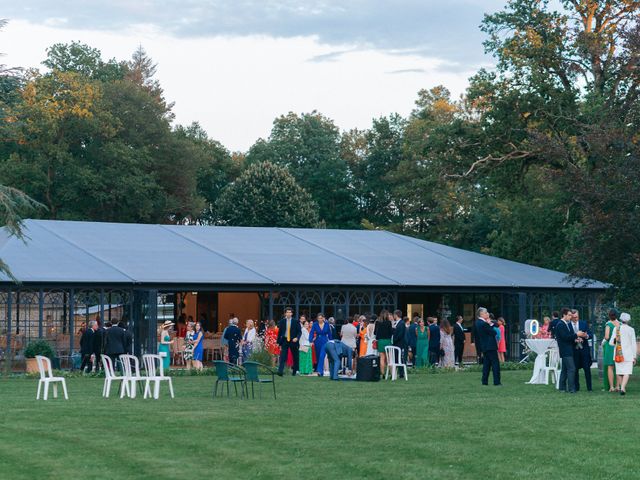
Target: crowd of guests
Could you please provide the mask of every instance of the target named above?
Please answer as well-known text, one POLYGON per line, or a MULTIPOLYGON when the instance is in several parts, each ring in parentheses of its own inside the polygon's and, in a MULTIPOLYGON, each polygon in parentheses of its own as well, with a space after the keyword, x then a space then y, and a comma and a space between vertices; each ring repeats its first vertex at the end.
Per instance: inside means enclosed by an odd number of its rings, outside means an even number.
MULTIPOLYGON (((462 316, 458 316, 453 326, 446 318, 438 323, 437 317, 429 317, 425 320, 416 315, 411 319, 403 315, 400 310, 393 311, 383 310, 377 315, 354 315, 352 320, 338 327, 333 317, 326 318, 323 313, 318 313, 312 321, 305 313, 294 319, 292 308, 286 308, 282 320, 277 323, 272 320, 263 323, 256 329, 254 322, 248 319, 244 333, 239 329, 237 317, 231 318, 222 335, 222 342, 226 360, 232 363, 240 363, 249 357, 256 341, 261 341, 272 358, 272 366, 277 366, 279 375, 288 367, 294 374, 323 376, 332 373, 332 355, 348 359, 345 373, 353 373, 356 369, 355 359, 360 356, 375 355, 379 357, 381 371, 386 368, 387 361, 385 347, 392 345, 400 348, 402 362, 416 367, 431 366, 449 367, 462 366, 465 341, 465 330, 462 316)), ((504 346, 504 326, 502 336, 504 346)))
POLYGON ((114 319, 103 323, 98 315, 95 320, 90 320, 88 325, 82 325, 80 331, 80 351, 82 359, 81 367, 81 371, 88 373, 93 372, 99 372, 102 368, 101 358, 103 354, 111 358, 115 366, 116 361, 121 354, 132 354, 133 336, 127 326, 127 321, 114 319))
MULTIPOLYGON (((551 317, 545 316, 539 332, 534 338, 548 339, 552 338, 556 340, 561 361, 560 385, 558 390, 574 394, 580 390, 580 372, 583 371, 587 391, 593 391, 591 369, 593 361, 591 349, 589 342, 594 338, 587 322, 579 319, 579 311, 575 309, 563 308, 560 312, 554 311, 551 317)), ((626 387, 636 361, 637 349, 635 330, 629 325, 631 318, 628 313, 622 313, 618 316, 617 310, 613 309, 608 312, 608 320, 605 326, 604 335, 602 342, 603 352, 603 386, 605 391, 612 392, 618 392, 622 395, 626 395, 626 387)))

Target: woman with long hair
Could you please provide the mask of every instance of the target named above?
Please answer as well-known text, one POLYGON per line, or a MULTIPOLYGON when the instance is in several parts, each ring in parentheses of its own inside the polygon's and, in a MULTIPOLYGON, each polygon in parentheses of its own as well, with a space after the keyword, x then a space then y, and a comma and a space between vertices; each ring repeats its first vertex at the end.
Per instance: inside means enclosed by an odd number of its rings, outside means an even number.
POLYGON ((498 357, 500 363, 504 363, 505 359, 506 347, 505 322, 503 317, 498 317, 497 323, 500 334, 500 339, 498 342, 498 357))
POLYGON ((604 390, 607 391, 612 392, 616 391, 614 375, 614 368, 615 364, 614 359, 614 347, 609 343, 615 330, 620 324, 617 318, 617 312, 613 309, 609 311, 609 321, 606 323, 603 344, 603 369, 607 372, 603 374, 604 390))
POLYGON ((425 325, 424 319, 420 318, 418 322, 416 354, 415 363, 417 367, 424 367, 428 366, 428 347, 429 341, 428 334, 428 330, 425 325))
POLYGON ((385 372, 387 360, 386 358, 385 347, 391 345, 391 340, 393 333, 393 329, 391 319, 391 313, 385 309, 381 311, 379 316, 376 321, 374 329, 374 333, 377 345, 377 350, 380 357, 380 372, 385 372))
POLYGON ((193 364, 194 340, 195 331, 194 330, 194 322, 189 322, 186 327, 185 339, 184 344, 183 356, 187 369, 190 370, 193 364))
POLYGON ((445 367, 454 367, 455 362, 453 336, 453 329, 448 320, 445 317, 440 324, 440 349, 444 354, 440 361, 440 366, 445 367))
POLYGON ((331 329, 329 323, 325 322, 325 318, 323 313, 317 313, 317 320, 313 325, 309 333, 309 341, 314 345, 317 357, 317 363, 316 370, 319 376, 323 376, 324 370, 325 356, 326 358, 325 347, 326 343, 333 338, 331 333, 331 329))
POLYGON ((203 364, 202 362, 203 358, 203 347, 204 333, 200 322, 195 322, 195 330, 193 342, 194 344, 193 359, 194 367, 198 370, 203 370, 203 364))

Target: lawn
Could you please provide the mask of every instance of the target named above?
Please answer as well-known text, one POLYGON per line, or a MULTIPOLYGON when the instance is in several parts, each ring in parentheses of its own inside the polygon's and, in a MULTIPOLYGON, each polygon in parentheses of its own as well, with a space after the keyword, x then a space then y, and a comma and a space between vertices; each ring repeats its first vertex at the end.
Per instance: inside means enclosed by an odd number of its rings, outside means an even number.
POLYGON ((211 387, 215 377, 175 377, 176 399, 164 396, 159 400, 101 398, 102 380, 95 378, 68 378, 70 400, 35 401, 36 379, 17 378, 0 380, 0 479, 67 479, 272 478, 467 479, 549 479, 638 479, 640 382, 634 377, 626 397, 600 392, 601 381, 596 377, 597 392, 572 395, 558 393, 550 386, 525 384, 530 371, 503 372, 504 387, 480 386, 479 373, 411 374, 409 381, 371 383, 335 382, 318 378, 278 378, 278 399, 274 401, 266 388, 262 400, 211 399, 211 387))

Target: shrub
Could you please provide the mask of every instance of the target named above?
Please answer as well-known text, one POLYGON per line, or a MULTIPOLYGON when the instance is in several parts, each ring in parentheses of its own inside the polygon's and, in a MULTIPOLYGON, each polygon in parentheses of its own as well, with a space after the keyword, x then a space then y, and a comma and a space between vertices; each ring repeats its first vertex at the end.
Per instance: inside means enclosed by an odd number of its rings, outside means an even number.
POLYGON ((55 352, 51 346, 47 341, 43 340, 37 340, 29 343, 24 351, 24 356, 27 358, 34 358, 38 355, 44 356, 52 360, 55 356, 55 352))

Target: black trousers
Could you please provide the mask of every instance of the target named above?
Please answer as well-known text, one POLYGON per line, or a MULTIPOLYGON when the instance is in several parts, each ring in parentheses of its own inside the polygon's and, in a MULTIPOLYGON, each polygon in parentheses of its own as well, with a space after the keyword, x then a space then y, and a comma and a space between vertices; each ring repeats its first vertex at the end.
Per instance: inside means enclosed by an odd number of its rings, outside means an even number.
POLYGON ((89 367, 89 373, 90 373, 93 366, 91 362, 91 353, 84 353, 82 356, 82 361, 81 365, 80 370, 84 372, 86 367, 89 367))
POLYGON ((580 391, 580 385, 579 378, 580 370, 584 370, 585 379, 586 385, 588 391, 592 391, 591 362, 590 354, 588 357, 583 357, 582 350, 578 350, 574 356, 575 370, 575 387, 576 391, 580 391))
POLYGON ((560 377, 560 381, 559 390, 564 391, 575 392, 576 388, 575 384, 576 372, 575 364, 573 356, 568 356, 566 357, 561 357, 562 367, 560 377))
POLYGON ((495 386, 501 384, 500 371, 500 366, 496 350, 491 350, 483 352, 483 361, 482 382, 483 386, 488 384, 489 373, 492 369, 493 377, 493 382, 495 386))
POLYGON ((94 369, 96 373, 100 371, 102 368, 101 353, 99 352, 93 352, 94 356, 94 360, 95 364, 94 369))
POLYGON ((299 343, 290 341, 288 342, 285 340, 281 346, 281 350, 279 362, 278 373, 282 374, 287 361, 288 351, 291 351, 293 362, 292 371, 293 375, 297 374, 299 367, 299 343))
POLYGON ((459 364, 460 365, 462 365, 462 361, 464 349, 464 343, 456 343, 454 346, 454 352, 455 362, 459 364))
POLYGON ((433 366, 439 362, 439 357, 440 355, 439 350, 440 349, 436 350, 429 349, 428 352, 428 357, 430 366, 433 366))

